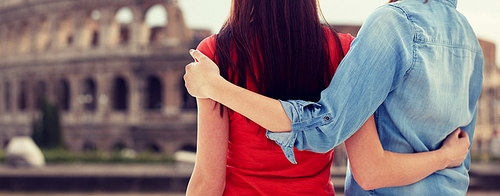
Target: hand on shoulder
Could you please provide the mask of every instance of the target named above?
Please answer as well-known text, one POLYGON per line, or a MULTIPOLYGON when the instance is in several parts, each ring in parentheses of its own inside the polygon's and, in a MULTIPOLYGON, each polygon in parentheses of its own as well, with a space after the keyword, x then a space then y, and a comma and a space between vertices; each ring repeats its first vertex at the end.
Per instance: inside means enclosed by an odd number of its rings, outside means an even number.
POLYGON ((195 61, 185 66, 185 76, 184 74, 185 85, 188 91, 193 97, 202 98, 211 98, 210 96, 211 88, 216 80, 223 79, 220 75, 219 67, 209 58, 198 50, 190 50, 191 55, 195 61))

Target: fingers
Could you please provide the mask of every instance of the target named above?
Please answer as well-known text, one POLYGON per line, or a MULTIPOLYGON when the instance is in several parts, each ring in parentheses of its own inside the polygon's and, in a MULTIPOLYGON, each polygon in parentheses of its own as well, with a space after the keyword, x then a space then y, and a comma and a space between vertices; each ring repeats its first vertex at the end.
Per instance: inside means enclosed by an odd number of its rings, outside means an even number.
POLYGON ((457 128, 452 134, 456 137, 457 137, 462 140, 466 140, 468 145, 469 146, 470 146, 470 142, 469 137, 467 132, 463 131, 459 128, 457 128))
POLYGON ((208 57, 201 52, 200 51, 191 49, 190 51, 190 55, 192 56, 194 60, 199 61, 210 59, 208 57))
POLYGON ((463 131, 459 128, 457 128, 457 129, 453 131, 453 132, 449 134, 447 138, 454 139, 460 139, 464 138, 468 139, 468 134, 464 131, 463 131))
POLYGON ((186 75, 189 71, 190 70, 192 65, 193 65, 193 62, 190 63, 185 66, 185 77, 186 75))
POLYGON ((469 136, 468 136, 467 132, 463 131, 460 130, 460 134, 457 136, 460 138, 467 138, 467 140, 469 136))
POLYGON ((459 137, 459 138, 464 139, 467 141, 468 146, 470 146, 470 142, 469 137, 467 132, 463 131, 461 131, 459 137))

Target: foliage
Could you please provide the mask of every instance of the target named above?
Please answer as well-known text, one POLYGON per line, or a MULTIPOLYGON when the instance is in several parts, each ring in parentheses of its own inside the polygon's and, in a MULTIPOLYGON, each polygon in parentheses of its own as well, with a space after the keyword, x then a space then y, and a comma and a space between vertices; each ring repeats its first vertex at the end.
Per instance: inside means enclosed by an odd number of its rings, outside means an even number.
MULTIPOLYGON (((110 153, 97 150, 93 150, 81 152, 71 152, 64 149, 62 138, 62 130, 60 124, 58 106, 45 99, 41 99, 41 108, 42 114, 40 119, 35 119, 33 123, 33 132, 32 137, 35 142, 41 149, 47 163, 73 163, 77 162, 86 163, 171 163, 175 161, 172 156, 168 154, 164 154, 154 153, 150 151, 145 151, 140 153, 136 153, 132 151, 119 148, 110 153)), ((0 150, 0 161, 4 161, 4 153, 0 150)))
MULTIPOLYGON (((174 161, 173 157, 168 154, 163 154, 153 153, 148 151, 142 152, 137 154, 132 157, 124 155, 122 151, 117 151, 110 153, 103 152, 98 150, 94 151, 80 152, 72 152, 59 148, 55 149, 42 149, 42 153, 44 154, 46 162, 49 163, 173 163, 174 161)), ((0 163, 5 163, 5 152, 0 149, 0 163)))
POLYGON ((59 115, 59 110, 57 104, 52 103, 45 98, 41 100, 41 108, 42 114, 41 119, 35 119, 33 123, 33 132, 32 137, 36 144, 41 148, 51 149, 56 148, 61 148, 63 145, 62 136, 62 132, 60 124, 59 115))
POLYGON ((121 151, 116 151, 111 153, 107 153, 99 150, 94 151, 78 152, 71 152, 60 148, 56 149, 43 149, 42 151, 45 157, 47 163, 73 163, 77 162, 84 163, 171 163, 175 161, 172 156, 168 154, 162 154, 147 152, 143 152, 139 153, 133 157, 126 156, 125 157, 121 151))

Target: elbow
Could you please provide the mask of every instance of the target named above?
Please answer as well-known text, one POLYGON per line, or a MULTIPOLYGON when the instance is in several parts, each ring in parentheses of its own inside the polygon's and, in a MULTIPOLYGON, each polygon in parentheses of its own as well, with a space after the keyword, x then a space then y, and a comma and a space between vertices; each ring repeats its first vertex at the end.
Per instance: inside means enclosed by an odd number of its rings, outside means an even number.
POLYGON ((373 181, 365 179, 357 180, 355 179, 358 184, 362 189, 367 191, 370 190, 376 189, 378 188, 376 184, 373 181))
POLYGON ((369 174, 372 172, 370 171, 366 171, 362 172, 362 171, 355 172, 355 170, 351 168, 354 179, 359 186, 366 191, 375 189, 380 188, 379 184, 378 183, 379 179, 378 179, 373 175, 369 174))
POLYGON ((364 190, 366 190, 366 191, 375 189, 379 188, 376 183, 375 180, 366 178, 365 177, 359 178, 354 177, 359 186, 364 190))

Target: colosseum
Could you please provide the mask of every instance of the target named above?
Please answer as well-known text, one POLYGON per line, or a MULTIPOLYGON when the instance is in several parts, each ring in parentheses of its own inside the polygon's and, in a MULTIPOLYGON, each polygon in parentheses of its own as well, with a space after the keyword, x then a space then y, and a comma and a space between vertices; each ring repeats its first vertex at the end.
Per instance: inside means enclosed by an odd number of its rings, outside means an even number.
MULTIPOLYGON (((118 147, 127 147, 138 151, 149 149, 159 152, 173 153, 181 149, 194 149, 196 145, 196 104, 194 99, 188 95, 184 87, 182 77, 185 65, 192 61, 187 52, 189 48, 195 47, 200 40, 209 35, 210 31, 189 29, 184 22, 177 0, 0 0, 0 101, 0 149, 5 147, 11 138, 18 135, 31 135, 33 120, 40 117, 40 100, 44 97, 57 103, 60 109, 65 145, 70 150, 77 151, 89 149, 98 149, 109 151, 118 147), (163 22, 158 23, 150 22, 159 19, 163 18, 163 22), (159 15, 152 15, 154 9, 159 15)), ((485 56, 485 69, 483 91, 479 103, 479 111, 473 149, 476 153, 487 153, 487 147, 493 131, 500 129, 500 108, 498 103, 500 98, 500 71, 496 65, 495 47, 494 43, 480 40, 485 56)), ((356 35, 360 26, 334 26, 341 32, 356 35)))
POLYGON ((196 32, 187 28, 176 0, 1 0, 0 6, 0 90, 3 94, 0 98, 0 140, 3 148, 13 136, 31 134, 33 120, 40 115, 40 99, 46 97, 59 105, 65 145, 71 150, 99 149, 107 151, 117 147, 128 147, 139 151, 147 148, 160 152, 174 152, 183 148, 194 148, 196 144, 196 101, 186 93, 183 82, 184 66, 192 60, 187 51, 197 45, 196 32), (155 24, 149 22, 163 18, 163 24, 155 24), (151 14, 155 8, 160 17, 151 14))

